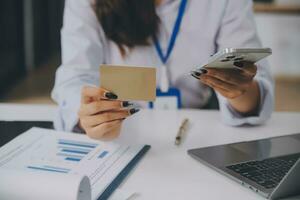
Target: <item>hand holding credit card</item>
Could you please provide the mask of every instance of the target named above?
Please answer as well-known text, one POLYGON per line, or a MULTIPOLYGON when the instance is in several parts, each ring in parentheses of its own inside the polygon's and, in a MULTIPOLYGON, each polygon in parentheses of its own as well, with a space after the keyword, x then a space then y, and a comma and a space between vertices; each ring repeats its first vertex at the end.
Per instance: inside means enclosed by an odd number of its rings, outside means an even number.
POLYGON ((119 100, 126 101, 154 101, 156 97, 156 69, 151 67, 143 67, 127 66, 105 65, 100 65, 100 87, 101 87, 116 94, 119 100))

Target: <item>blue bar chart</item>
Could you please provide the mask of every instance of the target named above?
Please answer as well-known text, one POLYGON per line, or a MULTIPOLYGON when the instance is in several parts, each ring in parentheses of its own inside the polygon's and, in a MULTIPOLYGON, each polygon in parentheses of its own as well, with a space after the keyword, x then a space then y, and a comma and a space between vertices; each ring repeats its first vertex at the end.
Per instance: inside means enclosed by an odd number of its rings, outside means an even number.
POLYGON ((72 162, 79 162, 88 154, 98 146, 98 144, 86 142, 76 141, 63 139, 59 139, 58 142, 58 151, 56 155, 62 157, 64 160, 72 162))
POLYGON ((47 154, 40 154, 42 155, 38 160, 42 162, 35 162, 32 164, 27 166, 27 169, 40 171, 44 171, 56 173, 68 173, 70 172, 72 167, 70 166, 73 166, 78 163, 87 155, 92 151, 98 146, 98 144, 86 142, 64 139, 58 139, 56 143, 53 147, 53 154, 51 155, 45 152, 47 154), (51 163, 53 164, 48 164, 51 163))

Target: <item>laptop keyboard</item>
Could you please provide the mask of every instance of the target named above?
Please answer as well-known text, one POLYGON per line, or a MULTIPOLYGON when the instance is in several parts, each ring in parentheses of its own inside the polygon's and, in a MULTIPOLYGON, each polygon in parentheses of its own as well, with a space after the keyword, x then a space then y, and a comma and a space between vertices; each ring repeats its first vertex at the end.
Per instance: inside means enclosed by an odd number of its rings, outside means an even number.
POLYGON ((241 175, 242 176, 251 180, 267 189, 271 189, 276 187, 283 178, 297 161, 300 157, 300 153, 294 154, 267 159, 259 161, 251 161, 227 166, 227 168, 241 175))

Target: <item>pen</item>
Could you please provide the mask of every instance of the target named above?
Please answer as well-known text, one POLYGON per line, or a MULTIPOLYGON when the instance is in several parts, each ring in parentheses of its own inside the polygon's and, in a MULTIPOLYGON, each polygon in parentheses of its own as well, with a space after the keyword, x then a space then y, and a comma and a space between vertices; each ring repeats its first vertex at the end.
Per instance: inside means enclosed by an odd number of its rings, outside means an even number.
POLYGON ((187 125, 189 120, 186 118, 182 121, 182 122, 177 134, 175 140, 175 145, 180 145, 181 143, 182 137, 184 133, 185 133, 187 129, 187 125))

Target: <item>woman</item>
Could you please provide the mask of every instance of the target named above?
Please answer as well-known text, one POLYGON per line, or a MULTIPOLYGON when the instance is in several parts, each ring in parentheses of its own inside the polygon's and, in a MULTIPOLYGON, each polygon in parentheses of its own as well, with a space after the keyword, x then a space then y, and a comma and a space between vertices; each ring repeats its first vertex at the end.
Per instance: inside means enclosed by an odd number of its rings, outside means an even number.
POLYGON ((230 70, 220 70, 208 69, 192 75, 199 80, 185 75, 190 71, 201 64, 206 62, 211 55, 226 47, 257 48, 261 47, 256 31, 252 10, 252 2, 248 0, 116 0, 75 0, 66 0, 63 27, 61 32, 62 40, 62 64, 56 72, 56 81, 52 96, 60 106, 59 119, 55 122, 56 128, 71 131, 81 130, 87 133, 90 137, 98 139, 111 139, 118 136, 124 119, 138 111, 138 109, 124 110, 130 103, 115 100, 117 95, 98 87, 99 83, 98 67, 103 63, 124 65, 158 66, 158 77, 162 77, 164 65, 170 86, 180 89, 182 98, 182 106, 188 108, 200 108, 206 105, 211 96, 210 87, 216 91, 218 98, 222 117, 227 124, 236 126, 244 124, 254 125, 263 123, 270 117, 273 107, 273 83, 267 63, 263 61, 256 65, 247 63, 239 63, 240 69, 230 70))

